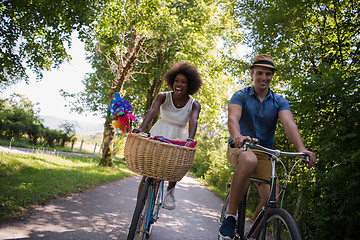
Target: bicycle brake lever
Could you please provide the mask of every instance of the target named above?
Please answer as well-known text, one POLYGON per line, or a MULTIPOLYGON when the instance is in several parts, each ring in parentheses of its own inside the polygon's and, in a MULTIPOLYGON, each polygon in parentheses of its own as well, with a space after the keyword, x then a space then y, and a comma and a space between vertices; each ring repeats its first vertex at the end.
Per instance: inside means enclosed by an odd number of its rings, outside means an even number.
POLYGON ((302 161, 306 163, 309 163, 310 161, 310 157, 307 153, 303 153, 302 161))

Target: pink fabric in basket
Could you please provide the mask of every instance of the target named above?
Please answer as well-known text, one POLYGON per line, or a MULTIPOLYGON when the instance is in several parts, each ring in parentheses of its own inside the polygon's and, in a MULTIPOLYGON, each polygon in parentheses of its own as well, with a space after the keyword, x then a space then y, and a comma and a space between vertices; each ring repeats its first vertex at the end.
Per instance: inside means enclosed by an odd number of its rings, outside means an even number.
POLYGON ((167 139, 162 136, 156 136, 148 138, 150 139, 171 144, 182 146, 190 147, 191 148, 195 148, 195 147, 197 143, 197 142, 180 141, 173 140, 167 139))

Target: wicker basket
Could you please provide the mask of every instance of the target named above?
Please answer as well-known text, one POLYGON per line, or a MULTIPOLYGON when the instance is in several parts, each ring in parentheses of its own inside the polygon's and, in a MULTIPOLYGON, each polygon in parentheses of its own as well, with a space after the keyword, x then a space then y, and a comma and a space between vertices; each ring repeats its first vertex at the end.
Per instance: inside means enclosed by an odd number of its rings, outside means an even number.
POLYGON ((138 134, 134 134, 128 133, 125 148, 125 158, 127 166, 130 170, 139 174, 159 179, 170 181, 180 181, 190 168, 192 165, 196 149, 187 147, 170 144, 148 139, 138 134))

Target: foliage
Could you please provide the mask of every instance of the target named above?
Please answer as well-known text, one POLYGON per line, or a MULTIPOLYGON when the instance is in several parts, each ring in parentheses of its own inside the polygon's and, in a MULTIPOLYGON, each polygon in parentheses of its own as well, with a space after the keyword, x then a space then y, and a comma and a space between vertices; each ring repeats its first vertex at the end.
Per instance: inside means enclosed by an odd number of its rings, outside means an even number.
POLYGON ((36 144, 37 139, 40 135, 43 127, 38 116, 37 117, 37 112, 34 108, 35 106, 29 100, 24 97, 20 95, 13 94, 8 101, 2 99, 1 112, 2 117, 1 120, 1 135, 6 137, 9 139, 14 138, 19 139, 26 133, 32 141, 36 144))
POLYGON ((61 146, 64 147, 66 142, 75 142, 76 138, 75 135, 76 131, 76 127, 78 127, 78 125, 74 122, 66 121, 64 121, 60 123, 59 126, 60 131, 64 133, 64 136, 61 142, 61 146))
POLYGON ((237 42, 241 39, 241 35, 234 31, 234 27, 237 23, 225 9, 234 2, 231 1, 199 1, 111 1, 99 12, 97 20, 92 26, 87 37, 86 47, 90 54, 89 58, 95 71, 84 80, 86 90, 76 95, 63 94, 67 97, 75 97, 73 109, 80 112, 86 109, 106 116, 103 146, 107 148, 104 152, 111 152, 111 148, 114 132, 109 114, 109 103, 114 93, 119 91, 134 107, 134 112, 139 118, 138 124, 149 109, 156 95, 166 89, 161 79, 165 72, 169 70, 172 64, 177 61, 188 61, 198 67, 205 82, 204 86, 196 97, 203 106, 200 120, 208 121, 209 127, 213 129, 222 109, 224 100, 227 96, 226 92, 229 81, 222 73, 224 66, 216 48, 218 42, 227 40, 237 42))
MULTIPOLYGON (((213 116, 219 109, 217 103, 222 102, 225 91, 229 82, 222 74, 224 66, 217 57, 216 42, 221 40, 221 34, 231 38, 241 39, 240 35, 233 32, 235 22, 226 12, 220 15, 219 11, 227 5, 226 1, 190 1, 186 2, 162 1, 145 1, 139 6, 129 1, 125 3, 109 4, 106 11, 99 18, 99 25, 93 26, 95 35, 89 35, 87 49, 91 54, 93 67, 97 71, 84 80, 86 90, 79 94, 73 109, 79 111, 86 109, 95 112, 104 113, 108 105, 108 96, 109 90, 114 88, 114 82, 117 72, 120 56, 125 54, 130 44, 132 28, 140 35, 144 35, 146 39, 133 70, 127 77, 122 93, 131 103, 134 107, 134 111, 140 119, 145 115, 158 92, 167 90, 162 81, 162 77, 175 61, 188 61, 196 65, 202 74, 205 84, 198 96, 203 99, 200 103, 209 104, 208 108, 203 108, 203 116, 213 116)), ((207 117, 208 120, 216 122, 216 118, 207 117)))
POLYGON ((226 158, 227 138, 227 132, 224 126, 221 127, 219 126, 217 131, 211 132, 208 129, 200 127, 196 136, 197 144, 196 148, 197 148, 193 164, 190 170, 194 176, 198 177, 203 179, 206 184, 212 187, 215 191, 221 195, 225 194, 226 183, 231 181, 232 173, 234 170, 232 166, 228 162, 226 158))
POLYGON ((213 131, 224 107, 223 103, 228 97, 226 92, 230 84, 230 79, 223 75, 226 66, 220 57, 222 53, 220 48, 218 42, 239 42, 242 37, 236 30, 236 24, 238 23, 231 18, 231 11, 226 11, 231 5, 231 1, 185 1, 181 2, 173 2, 167 6, 173 14, 167 21, 162 21, 157 31, 160 32, 161 40, 156 36, 147 40, 145 43, 146 51, 150 52, 153 57, 146 62, 144 58, 146 55, 140 55, 139 70, 142 74, 137 74, 125 84, 125 90, 128 97, 134 105, 141 122, 142 117, 147 113, 156 95, 161 91, 168 91, 165 85, 162 81, 162 77, 170 68, 173 63, 177 61, 187 61, 193 64, 199 69, 204 83, 198 94, 194 96, 202 104, 202 109, 200 115, 200 122, 206 123, 207 127, 213 131))
POLYGON ((360 153, 357 140, 360 135, 359 125, 360 113, 359 101, 360 97, 359 81, 359 68, 352 70, 335 69, 327 70, 320 67, 322 74, 305 77, 299 82, 294 85, 298 92, 296 107, 303 130, 307 132, 307 138, 317 149, 320 159, 316 167, 316 184, 307 183, 304 188, 305 201, 309 202, 316 198, 315 204, 305 205, 300 216, 304 220, 313 212, 318 213, 311 216, 314 221, 318 221, 314 227, 304 224, 303 228, 308 232, 326 228, 330 223, 340 227, 327 232, 333 236, 343 236, 347 239, 351 239, 359 233, 360 212, 359 208, 360 204, 356 189, 360 188, 359 171, 360 164, 358 160, 360 153), (309 187, 313 191, 306 191, 309 187), (337 216, 336 219, 330 216, 337 216))
POLYGON ((35 205, 43 204, 56 197, 69 193, 82 191, 95 186, 100 183, 118 180, 131 174, 126 168, 124 162, 116 162, 116 167, 111 168, 103 167, 97 167, 98 159, 94 158, 74 157, 58 157, 50 155, 40 154, 20 154, 0 153, 0 190, 2 194, 0 196, 0 221, 22 214, 27 209, 35 205))
POLYGON ((281 81, 287 82, 296 77, 311 73, 318 72, 319 65, 323 64, 344 66, 359 63, 359 38, 358 34, 360 26, 360 20, 358 16, 359 7, 359 2, 351 0, 305 0, 300 3, 295 0, 286 1, 274 0, 261 2, 252 0, 248 0, 239 2, 236 12, 244 28, 248 29, 247 34, 247 43, 253 48, 255 53, 268 53, 274 57, 275 63, 279 70, 278 73, 281 77, 281 81))
POLYGON ((68 134, 65 132, 57 130, 53 130, 43 126, 43 125, 34 104, 26 98, 21 95, 13 94, 10 99, 0 100, 0 137, 10 140, 14 139, 18 140, 23 139, 28 141, 35 145, 39 143, 39 141, 43 141, 52 148, 55 144, 63 146, 72 139, 73 135, 68 134))
POLYGON ((70 36, 75 29, 80 33, 86 30, 86 26, 90 23, 95 10, 102 1, 84 0, 75 0, 69 1, 65 0, 55 1, 33 0, 35 1, 25 1, 3 0, 0 6, 0 14, 1 18, 0 23, 0 83, 2 88, 23 80, 28 80, 28 76, 26 72, 27 68, 31 69, 36 74, 38 78, 42 78, 42 70, 48 70, 52 67, 58 67, 65 60, 69 60, 70 56, 66 53, 65 49, 66 45, 70 46, 71 42, 70 36))
POLYGON ((118 133, 117 132, 115 136, 114 147, 114 155, 121 157, 124 157, 124 152, 125 144, 126 140, 125 135, 123 135, 118 133))

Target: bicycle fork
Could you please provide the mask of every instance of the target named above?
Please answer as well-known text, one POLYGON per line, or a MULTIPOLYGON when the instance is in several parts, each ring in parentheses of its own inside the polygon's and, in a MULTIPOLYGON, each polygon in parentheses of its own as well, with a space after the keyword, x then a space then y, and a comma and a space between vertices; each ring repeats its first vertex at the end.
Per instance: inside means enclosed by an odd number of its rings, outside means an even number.
POLYGON ((151 224, 152 224, 157 221, 158 217, 159 210, 160 210, 163 198, 163 193, 164 181, 158 182, 160 181, 154 180, 155 185, 152 191, 151 200, 151 201, 147 215, 146 225, 144 229, 145 229, 146 234, 150 235, 151 233, 151 224), (161 200, 157 203, 159 204, 158 207, 155 208, 157 199, 157 195, 160 187, 161 189, 161 200))

